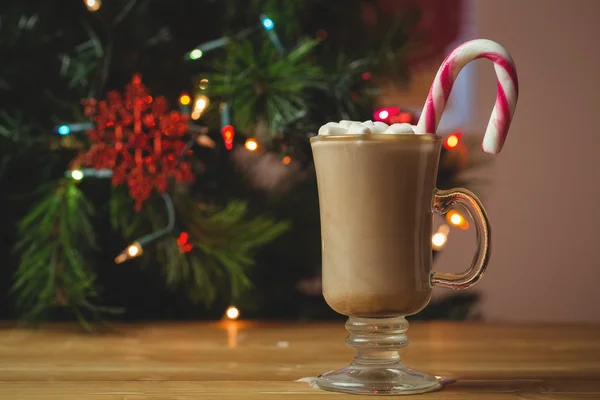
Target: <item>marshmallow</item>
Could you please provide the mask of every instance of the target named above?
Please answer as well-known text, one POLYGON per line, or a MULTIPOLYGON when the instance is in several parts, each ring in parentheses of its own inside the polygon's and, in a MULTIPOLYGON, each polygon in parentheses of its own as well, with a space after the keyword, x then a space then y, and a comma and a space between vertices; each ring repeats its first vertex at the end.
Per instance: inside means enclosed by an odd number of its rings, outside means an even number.
POLYGON ((329 122, 321 127, 319 130, 318 134, 321 135, 336 135, 345 134, 347 129, 343 126, 337 123, 333 122, 329 122))
POLYGON ((376 121, 371 129, 373 130, 373 133, 378 133, 376 134, 383 133, 388 129, 389 125, 383 122, 377 121, 376 121))
POLYGON ((389 134, 411 134, 415 133, 411 125, 407 123, 397 123, 390 125, 384 132, 384 133, 389 134))
POLYGON ((350 134, 371 134, 372 130, 367 126, 363 124, 356 122, 355 122, 348 127, 347 133, 350 134))

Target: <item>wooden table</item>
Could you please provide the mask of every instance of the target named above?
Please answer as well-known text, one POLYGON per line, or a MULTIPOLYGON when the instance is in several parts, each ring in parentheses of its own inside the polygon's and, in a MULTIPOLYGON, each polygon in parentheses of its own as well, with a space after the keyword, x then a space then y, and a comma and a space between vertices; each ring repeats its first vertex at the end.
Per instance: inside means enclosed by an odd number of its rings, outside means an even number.
MULTIPOLYGON (((110 400, 283 399, 371 399, 375 397, 344 395, 321 391, 296 380, 344 366, 351 360, 352 352, 343 344, 346 333, 342 323, 308 324, 222 322, 218 323, 157 323, 142 325, 117 325, 114 332, 94 335, 80 333, 74 325, 53 325, 36 331, 6 327, 0 328, 0 400, 110 400)), ((440 392, 416 396, 421 399, 600 399, 600 326, 549 325, 513 326, 464 323, 413 323, 408 332, 411 343, 404 353, 404 361, 412 367, 438 375, 455 377, 459 380, 440 392)))

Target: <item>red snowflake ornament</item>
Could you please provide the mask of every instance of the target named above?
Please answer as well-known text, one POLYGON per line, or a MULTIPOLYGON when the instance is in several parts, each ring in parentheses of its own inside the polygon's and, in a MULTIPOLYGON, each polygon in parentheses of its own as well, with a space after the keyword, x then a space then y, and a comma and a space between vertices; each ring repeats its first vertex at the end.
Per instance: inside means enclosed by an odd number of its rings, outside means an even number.
POLYGON ((84 100, 85 114, 97 125, 86 133, 93 143, 86 155, 87 164, 97 169, 113 169, 112 183, 115 187, 126 183, 131 196, 135 201, 135 209, 139 212, 144 201, 149 198, 153 190, 160 192, 166 191, 169 179, 172 178, 179 182, 192 182, 194 178, 189 162, 182 160, 185 145, 184 136, 188 130, 188 117, 176 111, 168 111, 166 100, 162 97, 153 98, 142 83, 140 75, 136 75, 127 86, 123 95, 116 91, 108 92, 106 100, 98 101, 94 99, 84 100))

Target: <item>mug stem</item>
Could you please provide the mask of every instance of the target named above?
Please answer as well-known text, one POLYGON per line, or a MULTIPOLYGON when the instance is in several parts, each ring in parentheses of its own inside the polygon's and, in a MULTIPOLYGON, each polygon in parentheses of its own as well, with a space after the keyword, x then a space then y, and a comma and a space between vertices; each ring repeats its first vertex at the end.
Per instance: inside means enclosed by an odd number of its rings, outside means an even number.
POLYGON ((398 394, 415 394, 439 390, 442 385, 436 377, 407 368, 400 360, 399 350, 409 345, 406 333, 409 325, 404 317, 376 318, 368 318, 350 317, 346 324, 346 328, 349 333, 346 342, 348 346, 355 349, 356 353, 353 361, 348 367, 338 370, 329 372, 318 377, 316 383, 322 389, 339 392, 358 394, 379 394, 383 395, 398 394))

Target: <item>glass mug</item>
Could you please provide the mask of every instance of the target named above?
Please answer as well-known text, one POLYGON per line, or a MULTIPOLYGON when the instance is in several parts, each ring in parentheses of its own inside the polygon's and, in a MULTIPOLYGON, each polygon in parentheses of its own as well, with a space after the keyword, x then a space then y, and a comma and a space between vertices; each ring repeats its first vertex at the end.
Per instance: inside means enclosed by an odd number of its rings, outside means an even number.
POLYGON ((399 349, 408 345, 406 316, 416 314, 429 303, 433 286, 457 289, 464 289, 476 283, 483 274, 490 256, 490 226, 484 208, 476 196, 464 189, 438 190, 435 186, 442 142, 442 137, 431 134, 387 134, 353 135, 346 134, 342 136, 318 136, 311 138, 318 186, 322 241, 322 277, 324 299, 333 310, 349 317, 345 327, 349 333, 346 343, 356 351, 354 360, 348 367, 320 375, 315 383, 322 389, 356 394, 413 394, 441 389, 441 383, 436 377, 409 369, 400 362, 399 349), (461 274, 432 272, 432 235, 433 213, 445 214, 451 207, 464 206, 475 222, 477 237, 477 249, 471 267, 461 274))

